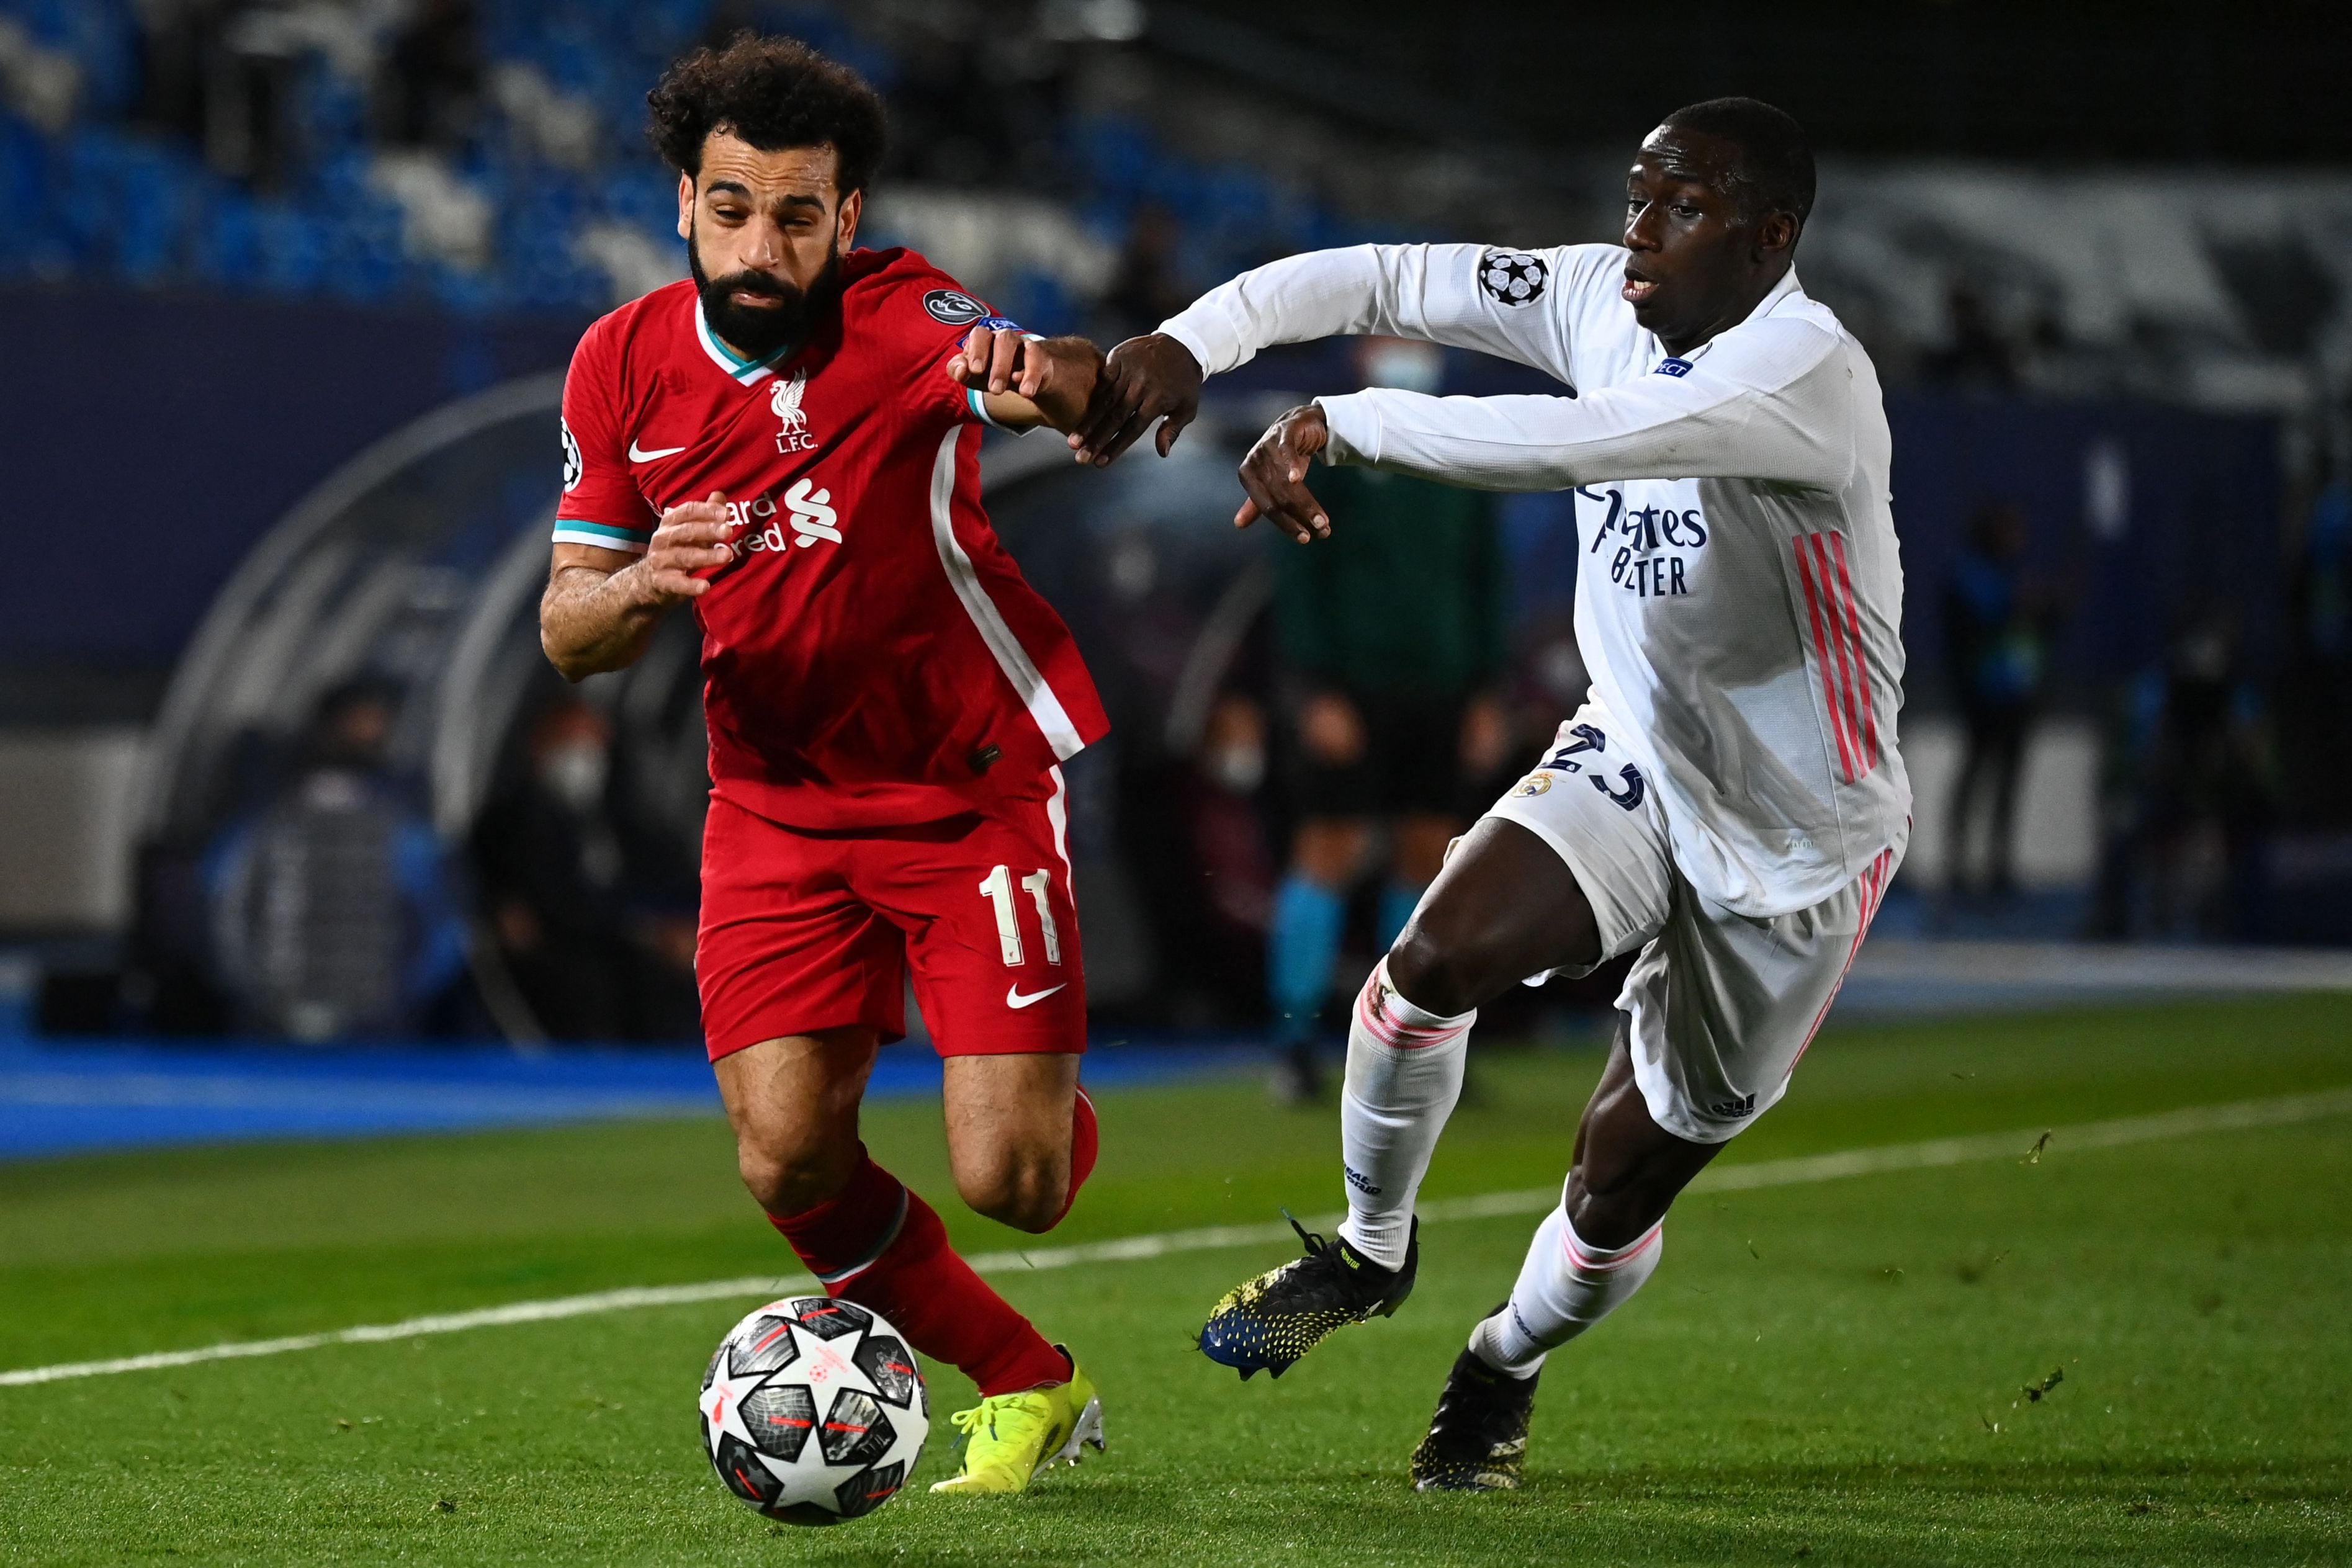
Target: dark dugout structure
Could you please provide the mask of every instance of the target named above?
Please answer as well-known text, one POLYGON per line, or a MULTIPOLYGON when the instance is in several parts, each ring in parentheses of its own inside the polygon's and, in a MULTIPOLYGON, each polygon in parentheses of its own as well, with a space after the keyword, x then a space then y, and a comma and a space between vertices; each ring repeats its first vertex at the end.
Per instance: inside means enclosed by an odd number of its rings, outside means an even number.
MULTIPOLYGON (((537 612, 559 479, 560 374, 508 382, 420 417, 353 458, 289 511, 252 551, 209 609, 169 685, 139 802, 140 879, 134 959, 152 1021, 163 1030, 236 1027, 205 883, 208 846, 290 776, 312 718, 328 695, 362 682, 391 709, 385 767, 459 861, 486 808, 521 776, 532 721, 565 691, 538 646, 537 612)), ((1090 992, 1104 1009, 1140 1004, 1160 980, 1161 927, 1184 917, 1153 889, 1165 830, 1132 820, 1122 801, 1153 800, 1190 752, 1268 596, 1259 540, 1223 526, 1233 504, 1236 441, 1204 422, 1170 461, 1079 470, 1055 436, 992 440, 982 459, 984 491, 999 532, 1027 574, 1072 624, 1112 712, 1114 735, 1073 762, 1071 846, 1087 925, 1090 992)), ((685 612, 671 616, 635 667, 582 683, 577 695, 604 713, 613 735, 610 799, 635 825, 672 843, 690 878, 707 789, 697 623, 685 612)), ((508 1039, 528 1045, 546 1036, 477 908, 468 908, 468 961, 482 1010, 508 1039)))

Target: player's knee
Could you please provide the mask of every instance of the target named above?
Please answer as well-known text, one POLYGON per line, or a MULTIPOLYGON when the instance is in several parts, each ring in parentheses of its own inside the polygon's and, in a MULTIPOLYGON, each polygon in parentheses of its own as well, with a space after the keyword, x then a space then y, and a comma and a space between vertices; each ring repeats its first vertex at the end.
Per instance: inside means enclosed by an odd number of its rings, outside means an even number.
POLYGON ((1472 1010, 1486 998, 1486 985, 1475 956, 1417 915, 1407 925, 1387 956, 1388 978, 1398 993, 1417 1007, 1441 1017, 1453 1017, 1472 1010))
POLYGON ((1630 1245, 1664 1217, 1682 1184, 1626 1166, 1580 1164, 1571 1173, 1562 1201, 1569 1221, 1579 1238, 1595 1247, 1614 1248, 1630 1245))
POLYGON ((957 1177, 960 1192, 967 1205, 976 1212, 1012 1228, 1034 1234, 1052 1229, 1067 1206, 1067 1169, 1056 1169, 1056 1162, 1009 1154, 973 1169, 958 1169, 957 1177))
POLYGON ((850 1166, 838 1152, 820 1145, 788 1139, 743 1136, 738 1140, 739 1172, 747 1189, 767 1213, 785 1217, 805 1212, 838 1194, 850 1174, 850 1166))

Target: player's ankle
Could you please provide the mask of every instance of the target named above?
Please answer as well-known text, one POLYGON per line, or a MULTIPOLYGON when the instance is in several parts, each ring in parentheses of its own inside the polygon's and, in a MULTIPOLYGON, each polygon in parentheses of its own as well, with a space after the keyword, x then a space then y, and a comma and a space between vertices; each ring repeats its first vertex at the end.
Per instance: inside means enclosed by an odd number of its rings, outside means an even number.
POLYGON ((1507 1301, 1473 1328, 1467 1347, 1479 1363, 1497 1375, 1522 1380, 1532 1378, 1540 1371, 1549 1352, 1538 1348, 1529 1355, 1524 1346, 1513 1346, 1508 1319, 1511 1309, 1507 1301))
POLYGON ((1367 1261, 1391 1273, 1402 1270, 1411 1249, 1411 1215, 1359 1215, 1353 1211, 1336 1227, 1338 1237, 1367 1261))

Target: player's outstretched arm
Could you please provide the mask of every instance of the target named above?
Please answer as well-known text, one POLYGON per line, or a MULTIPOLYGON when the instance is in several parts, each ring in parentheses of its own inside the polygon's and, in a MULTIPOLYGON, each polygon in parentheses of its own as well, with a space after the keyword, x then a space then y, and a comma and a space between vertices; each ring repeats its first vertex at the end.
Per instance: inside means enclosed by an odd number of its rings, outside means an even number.
POLYGON ((708 592, 710 580, 698 574, 735 559, 740 524, 731 518, 723 495, 715 491, 709 500, 673 507, 664 513, 643 556, 567 542, 554 546, 550 580, 541 604, 541 647, 564 678, 574 683, 591 674, 628 667, 641 656, 659 620, 670 608, 708 592))
POLYGON ((1088 340, 1075 336, 1042 338, 1014 330, 978 327, 968 335, 963 350, 949 362, 949 375, 960 384, 979 392, 990 420, 1009 429, 1023 430, 1045 426, 1067 433, 1080 421, 1096 394, 1104 361, 1101 350, 1088 340))
POLYGON ((1835 489, 1847 482, 1855 463, 1853 379, 1838 336, 1802 322, 1764 322, 1719 338, 1696 362, 1680 361, 1680 373, 1643 375, 1629 384, 1594 389, 1579 398, 1536 395, 1444 398, 1381 388, 1318 399, 1328 432, 1327 461, 1360 465, 1467 487, 1504 491, 1559 490, 1603 479, 1725 477, 1835 489))
POLYGON ((1566 277, 1578 247, 1533 254, 1461 245, 1366 245, 1288 256, 1242 275, 1209 292, 1151 334, 1120 344, 1109 356, 1102 391, 1073 441, 1083 460, 1107 465, 1164 415, 1156 444, 1163 457, 1196 412, 1204 376, 1230 371, 1268 347, 1339 336, 1381 333, 1495 354, 1570 382, 1570 331, 1566 277))

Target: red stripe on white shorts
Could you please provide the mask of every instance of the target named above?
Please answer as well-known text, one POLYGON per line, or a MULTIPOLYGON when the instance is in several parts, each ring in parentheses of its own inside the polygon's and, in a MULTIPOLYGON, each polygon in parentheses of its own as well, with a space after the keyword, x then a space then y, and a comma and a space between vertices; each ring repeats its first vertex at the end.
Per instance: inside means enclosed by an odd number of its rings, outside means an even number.
POLYGON ((1839 978, 1810 1026, 1803 1044, 1790 1067, 1791 1074, 1810 1046, 1833 1004, 1879 907, 1893 868, 1894 850, 1883 850, 1860 877, 1861 902, 1857 928, 1841 969, 1839 978))

